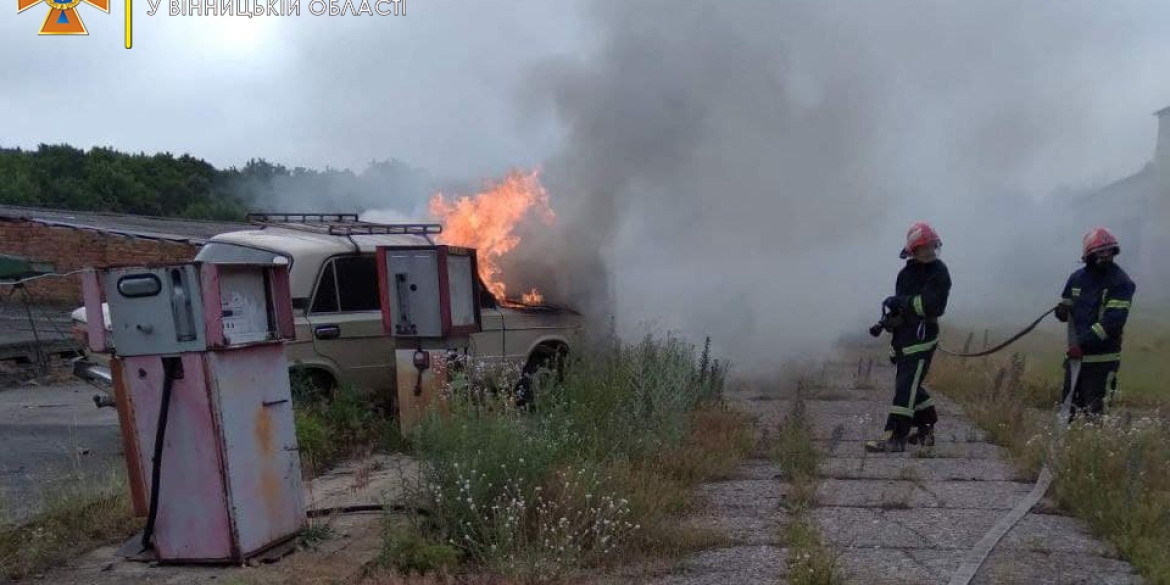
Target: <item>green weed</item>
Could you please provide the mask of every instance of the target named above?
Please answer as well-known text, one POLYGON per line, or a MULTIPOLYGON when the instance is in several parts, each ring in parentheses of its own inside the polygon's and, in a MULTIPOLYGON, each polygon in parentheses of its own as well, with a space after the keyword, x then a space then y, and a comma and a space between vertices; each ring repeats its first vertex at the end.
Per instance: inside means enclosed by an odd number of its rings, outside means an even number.
POLYGON ((791 408, 780 424, 770 455, 780 468, 789 486, 786 505, 793 517, 783 530, 782 537, 789 551, 787 583, 798 585, 836 585, 845 583, 832 548, 823 539, 809 513, 815 507, 817 490, 820 482, 818 471, 821 456, 814 444, 802 392, 799 388, 791 408))
POLYGON ((46 492, 41 512, 16 526, 0 527, 0 575, 17 580, 34 576, 88 548, 117 541, 128 537, 139 528, 140 522, 134 516, 128 488, 123 475, 116 473, 104 480, 95 481, 91 478, 77 477, 64 487, 53 487, 46 492))
POLYGON ((460 560, 460 552, 450 545, 427 539, 411 525, 387 520, 384 529, 383 548, 375 564, 382 568, 391 568, 405 575, 434 573, 447 570, 457 565, 460 560))
POLYGON ((1170 546, 1170 423, 1156 410, 1115 409, 1096 424, 1077 423, 1068 429, 1055 453, 1047 452, 1055 431, 1055 408, 1049 400, 1030 402, 1048 407, 1026 406, 1002 407, 1029 393, 1029 381, 1010 372, 1019 370, 1020 357, 971 364, 951 359, 940 359, 931 374, 939 388, 962 403, 964 410, 1000 444, 1006 447, 1020 466, 1034 474, 1047 460, 1055 474, 1053 493, 1061 508, 1089 522, 1095 534, 1113 543, 1150 584, 1170 584, 1170 562, 1164 553, 1170 546))
POLYGON ((753 446, 747 418, 724 407, 719 402, 727 366, 676 337, 648 337, 627 346, 611 338, 580 351, 567 362, 562 376, 537 376, 535 408, 515 409, 502 383, 481 384, 473 372, 450 385, 442 407, 430 413, 411 438, 423 463, 422 497, 433 513, 420 525, 422 537, 455 546, 465 559, 527 582, 555 580, 584 565, 609 563, 635 551, 662 555, 712 539, 674 529, 668 520, 692 507, 692 486, 707 479, 728 475, 753 446))
POLYGON ((353 386, 340 386, 329 396, 307 397, 295 404, 295 424, 303 471, 306 477, 314 477, 345 458, 376 450, 400 450, 406 446, 395 422, 386 418, 353 386))

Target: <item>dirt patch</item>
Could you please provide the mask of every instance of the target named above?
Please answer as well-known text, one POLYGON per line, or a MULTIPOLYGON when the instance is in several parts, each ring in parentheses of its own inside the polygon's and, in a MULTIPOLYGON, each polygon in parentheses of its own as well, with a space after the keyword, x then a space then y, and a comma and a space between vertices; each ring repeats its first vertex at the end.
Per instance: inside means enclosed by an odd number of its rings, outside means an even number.
POLYGON ((67 359, 53 357, 48 359, 43 369, 34 362, 22 363, 15 360, 0 360, 0 391, 7 389, 28 386, 49 386, 73 383, 77 381, 73 375, 71 362, 67 359))
MULTIPOLYGON (((351 513, 337 511, 311 520, 309 533, 316 535, 312 543, 300 541, 297 551, 273 563, 241 567, 209 566, 173 566, 125 561, 117 555, 117 547, 109 546, 94 550, 48 573, 45 579, 65 585, 112 585, 131 582, 144 584, 189 585, 208 583, 248 585, 264 585, 280 583, 358 583, 367 577, 367 569, 382 550, 382 528, 388 515, 378 509, 351 513)), ((404 476, 415 470, 413 460, 403 455, 376 455, 348 462, 321 477, 305 483, 306 499, 311 509, 341 509, 372 505, 407 506, 402 489, 404 476)))

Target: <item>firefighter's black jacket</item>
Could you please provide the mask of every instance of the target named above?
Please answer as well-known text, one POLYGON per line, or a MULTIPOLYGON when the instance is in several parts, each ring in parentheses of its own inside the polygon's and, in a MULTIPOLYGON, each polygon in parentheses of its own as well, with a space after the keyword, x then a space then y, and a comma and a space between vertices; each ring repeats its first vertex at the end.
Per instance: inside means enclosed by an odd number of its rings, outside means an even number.
POLYGON ((893 328, 891 342, 895 357, 910 356, 931 350, 937 342, 939 331, 938 318, 945 313, 951 286, 951 281, 947 267, 940 259, 925 264, 911 258, 897 276, 895 295, 900 306, 901 324, 893 328))
POLYGON ((1103 265, 1083 268, 1072 274, 1065 285, 1062 295, 1062 303, 1069 307, 1078 345, 1083 349, 1085 363, 1116 361, 1120 359, 1124 326, 1127 321, 1131 302, 1137 287, 1122 268, 1114 263, 1110 262, 1103 265))

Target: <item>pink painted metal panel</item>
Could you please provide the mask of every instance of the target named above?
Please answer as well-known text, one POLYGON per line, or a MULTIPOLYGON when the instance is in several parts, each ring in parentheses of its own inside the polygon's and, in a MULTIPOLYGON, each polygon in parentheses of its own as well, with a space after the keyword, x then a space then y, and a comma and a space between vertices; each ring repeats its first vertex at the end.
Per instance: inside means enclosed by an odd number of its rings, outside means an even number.
POLYGON ((211 348, 222 348, 225 344, 223 326, 221 298, 218 267, 214 264, 203 263, 199 266, 206 332, 207 346, 211 348))
POLYGON ((224 453, 233 520, 237 530, 239 550, 245 556, 299 533, 305 518, 304 499, 289 380, 287 359, 282 344, 266 344, 208 354, 217 400, 216 409, 224 440, 224 453))
POLYGON ((110 369, 124 451, 124 457, 127 468, 129 488, 136 517, 145 518, 148 514, 147 489, 141 463, 140 446, 135 418, 135 404, 129 391, 130 381, 122 358, 114 357, 110 362, 110 369))
POLYGON ((105 352, 109 350, 105 325, 104 313, 102 305, 105 299, 101 276, 96 270, 82 273, 81 277, 83 289, 83 296, 87 322, 86 324, 87 342, 90 350, 96 352, 105 352))
MULTIPOLYGON (((181 353, 183 376, 173 384, 161 467, 159 507, 155 530, 156 548, 161 559, 172 561, 211 561, 232 559, 233 551, 227 503, 217 442, 218 435, 212 412, 204 366, 203 353, 181 353)), ((152 461, 164 379, 162 358, 158 356, 123 357, 124 376, 133 405, 134 421, 139 442, 139 454, 149 496, 152 461)))
POLYGON ((277 267, 270 270, 271 291, 277 327, 276 327, 279 339, 295 340, 295 325, 292 304, 289 272, 287 267, 277 267))
POLYGON ((379 297, 380 301, 383 327, 386 334, 390 335, 394 335, 393 321, 391 307, 391 284, 389 280, 389 270, 387 264, 387 255, 388 251, 387 247, 381 246, 376 247, 376 259, 378 279, 379 297))

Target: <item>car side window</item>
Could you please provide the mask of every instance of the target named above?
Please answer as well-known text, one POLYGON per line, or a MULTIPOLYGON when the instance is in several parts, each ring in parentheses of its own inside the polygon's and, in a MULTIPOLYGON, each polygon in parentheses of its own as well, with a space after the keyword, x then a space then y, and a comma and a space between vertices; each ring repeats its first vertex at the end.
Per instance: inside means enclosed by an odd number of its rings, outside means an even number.
POLYGON ((375 311, 380 310, 378 279, 376 260, 374 256, 369 254, 358 256, 339 257, 333 260, 338 287, 339 302, 341 311, 375 311))
POLYGON ((311 313, 333 313, 339 310, 337 283, 334 264, 332 259, 325 264, 318 282, 312 304, 311 313))
POLYGON ((311 313, 323 313, 377 311, 381 308, 379 297, 378 277, 376 259, 372 253, 353 256, 343 256, 330 259, 325 264, 320 277, 312 303, 311 313))

